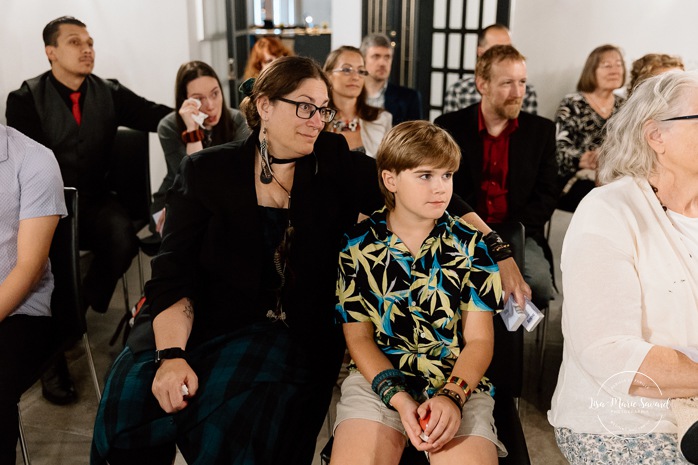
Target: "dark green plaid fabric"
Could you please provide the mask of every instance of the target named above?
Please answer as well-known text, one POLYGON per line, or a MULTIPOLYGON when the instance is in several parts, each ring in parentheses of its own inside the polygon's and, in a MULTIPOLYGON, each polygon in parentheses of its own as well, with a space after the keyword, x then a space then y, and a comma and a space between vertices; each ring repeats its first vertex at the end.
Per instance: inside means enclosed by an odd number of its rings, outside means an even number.
POLYGON ((93 439, 91 461, 93 465, 105 464, 110 448, 135 449, 176 442, 188 464, 311 464, 316 438, 330 402, 332 386, 336 377, 318 375, 313 365, 314 357, 300 348, 282 324, 261 323, 234 334, 220 337, 200 345, 188 354, 189 362, 199 378, 199 391, 184 410, 175 414, 165 414, 150 391, 156 368, 151 350, 134 355, 128 347, 118 357, 111 371, 97 415, 93 439))

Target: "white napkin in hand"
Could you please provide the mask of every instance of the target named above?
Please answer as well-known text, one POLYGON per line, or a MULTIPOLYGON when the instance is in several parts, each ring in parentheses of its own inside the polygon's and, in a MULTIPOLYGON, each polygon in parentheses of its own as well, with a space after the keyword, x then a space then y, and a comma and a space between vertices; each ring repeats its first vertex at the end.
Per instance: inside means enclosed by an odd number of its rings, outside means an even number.
MULTIPOLYGON (((208 117, 208 115, 202 112, 197 113, 199 114, 192 114, 192 118, 203 130, 204 128, 203 124, 204 120, 208 117)), ((197 99, 191 98, 193 99, 189 99, 197 103, 197 108, 198 110, 201 106, 201 101, 197 99)))

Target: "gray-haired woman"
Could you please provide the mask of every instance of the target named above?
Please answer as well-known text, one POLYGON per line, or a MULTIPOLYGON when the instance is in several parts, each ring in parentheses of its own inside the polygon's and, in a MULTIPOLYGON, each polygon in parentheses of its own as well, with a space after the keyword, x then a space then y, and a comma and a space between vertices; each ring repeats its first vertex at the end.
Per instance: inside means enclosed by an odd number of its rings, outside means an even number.
POLYGON ((577 209, 565 237, 561 262, 564 296, 562 327, 564 338, 563 361, 549 416, 560 448, 571 463, 635 464, 640 463, 685 463, 679 449, 691 460, 696 460, 696 441, 687 435, 680 447, 677 438, 677 419, 670 405, 689 401, 671 399, 698 396, 698 366, 695 355, 698 344, 698 165, 698 73, 671 72, 651 78, 639 86, 618 113, 608 121, 606 139, 600 150, 599 180, 603 185, 586 196, 577 209))

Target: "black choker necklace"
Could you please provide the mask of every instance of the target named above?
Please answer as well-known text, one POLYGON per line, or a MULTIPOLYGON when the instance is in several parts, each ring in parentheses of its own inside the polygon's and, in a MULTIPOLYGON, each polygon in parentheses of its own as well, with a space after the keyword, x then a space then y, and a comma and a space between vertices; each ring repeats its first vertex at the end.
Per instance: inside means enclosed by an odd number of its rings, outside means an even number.
POLYGON ((275 164, 286 164, 293 163, 297 161, 298 160, 294 158, 288 159, 283 159, 277 158, 270 154, 268 154, 269 160, 270 165, 275 164))

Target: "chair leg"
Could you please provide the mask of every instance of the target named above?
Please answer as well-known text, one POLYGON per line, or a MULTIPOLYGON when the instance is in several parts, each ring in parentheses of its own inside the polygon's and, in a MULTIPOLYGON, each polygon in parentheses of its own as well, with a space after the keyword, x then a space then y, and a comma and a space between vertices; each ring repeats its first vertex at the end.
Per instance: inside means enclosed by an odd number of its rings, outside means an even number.
POLYGON ((23 459, 24 465, 30 465, 31 463, 26 442, 25 434, 24 432, 22 420, 21 411, 19 404, 17 405, 18 413, 19 440, 23 459))
POLYGON ((98 404, 101 400, 101 391, 92 353, 87 332, 83 333, 83 344, 85 353, 93 382, 97 398, 98 404))
POLYGON ((122 284, 125 306, 127 314, 129 311, 130 313, 131 305, 130 307, 129 296, 129 289, 127 277, 127 273, 122 274, 122 284))
POLYGON ((138 268, 139 272, 140 288, 140 295, 142 296, 144 293, 144 277, 142 259, 142 253, 139 249, 138 256, 138 268))

